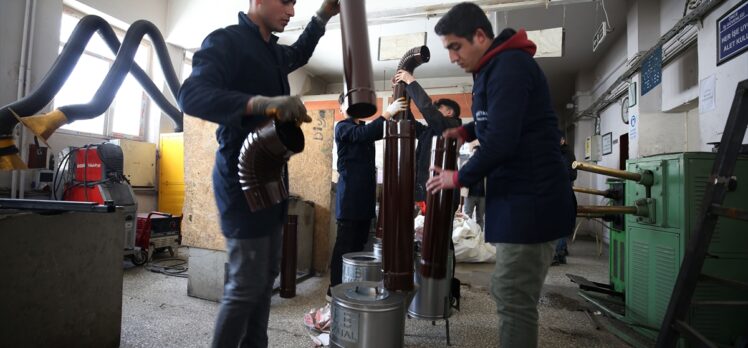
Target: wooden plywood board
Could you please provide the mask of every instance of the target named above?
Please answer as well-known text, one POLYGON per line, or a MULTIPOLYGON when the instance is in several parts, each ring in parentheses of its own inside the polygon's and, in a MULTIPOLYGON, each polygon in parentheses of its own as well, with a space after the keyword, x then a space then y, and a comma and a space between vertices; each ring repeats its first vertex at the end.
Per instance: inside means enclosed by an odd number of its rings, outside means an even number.
POLYGON ((303 152, 292 157, 289 162, 290 192, 295 195, 301 196, 302 200, 312 201, 315 205, 315 223, 313 237, 314 243, 313 268, 320 273, 326 271, 331 253, 330 246, 330 239, 331 205, 334 201, 331 197, 332 169, 333 134, 335 109, 329 107, 327 102, 306 102, 306 106, 313 121, 302 126, 305 138, 305 148, 303 152))
POLYGON ((225 240, 220 229, 219 218, 212 187, 212 171, 214 163, 216 150, 218 146, 215 136, 217 124, 185 115, 184 122, 184 181, 185 193, 183 210, 184 214, 182 224, 183 244, 188 246, 216 250, 225 250, 225 240))

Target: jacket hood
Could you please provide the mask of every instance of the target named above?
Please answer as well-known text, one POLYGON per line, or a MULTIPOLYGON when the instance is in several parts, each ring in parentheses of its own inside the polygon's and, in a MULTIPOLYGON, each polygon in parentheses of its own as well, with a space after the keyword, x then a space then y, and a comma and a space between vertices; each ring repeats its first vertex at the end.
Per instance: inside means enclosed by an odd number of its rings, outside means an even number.
POLYGON ((477 73, 495 56, 504 51, 512 49, 519 49, 524 51, 532 56, 536 53, 537 47, 534 42, 528 39, 526 31, 521 29, 506 39, 503 38, 509 35, 514 31, 511 29, 504 29, 500 35, 496 38, 489 49, 480 60, 476 69, 475 73, 477 73))

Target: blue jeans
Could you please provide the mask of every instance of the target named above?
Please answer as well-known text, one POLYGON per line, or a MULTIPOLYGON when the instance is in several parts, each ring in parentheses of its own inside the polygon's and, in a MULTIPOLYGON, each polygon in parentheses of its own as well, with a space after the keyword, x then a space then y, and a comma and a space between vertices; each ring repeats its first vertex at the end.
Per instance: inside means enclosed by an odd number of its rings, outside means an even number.
POLYGON ((465 200, 463 209, 465 214, 472 218, 473 217, 473 213, 475 210, 475 219, 478 225, 480 225, 483 230, 485 227, 484 221, 485 213, 486 200, 484 196, 468 196, 465 200))
POLYGON ((267 331, 273 283, 280 270, 281 242, 281 231, 279 226, 278 230, 265 237, 250 239, 239 239, 227 238, 227 248, 229 264, 228 281, 224 289, 224 295, 219 313, 217 318, 212 347, 268 347, 267 331))

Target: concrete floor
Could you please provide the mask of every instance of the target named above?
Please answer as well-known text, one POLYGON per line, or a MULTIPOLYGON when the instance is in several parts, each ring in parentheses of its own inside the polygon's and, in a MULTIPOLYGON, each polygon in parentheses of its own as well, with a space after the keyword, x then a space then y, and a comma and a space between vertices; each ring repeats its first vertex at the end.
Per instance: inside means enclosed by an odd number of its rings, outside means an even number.
MULTIPOLYGON (((150 272, 142 267, 134 267, 127 262, 124 277, 121 347, 206 347, 210 345, 218 304, 186 296, 187 279, 150 272)), ((585 304, 576 294, 576 286, 565 277, 566 272, 581 275, 593 281, 607 282, 607 255, 598 256, 594 241, 577 241, 569 247, 568 264, 550 268, 539 307, 540 315, 539 346, 544 347, 627 347, 624 343, 608 332, 596 329, 581 309, 585 304)), ((456 277, 463 281, 461 311, 455 312, 450 320, 451 339, 453 347, 497 347, 498 343, 495 305, 487 292, 488 280, 494 264, 458 264, 456 277)), ((307 310, 325 305, 324 295, 328 282, 327 277, 314 277, 298 284, 296 298, 284 299, 274 295, 268 333, 271 347, 313 347, 302 323, 302 317, 307 310)), ((423 347, 446 346, 444 323, 438 321, 434 327, 430 321, 410 319, 406 321, 406 347, 423 347)), ((186 258, 187 252, 183 247, 178 255, 186 258)))

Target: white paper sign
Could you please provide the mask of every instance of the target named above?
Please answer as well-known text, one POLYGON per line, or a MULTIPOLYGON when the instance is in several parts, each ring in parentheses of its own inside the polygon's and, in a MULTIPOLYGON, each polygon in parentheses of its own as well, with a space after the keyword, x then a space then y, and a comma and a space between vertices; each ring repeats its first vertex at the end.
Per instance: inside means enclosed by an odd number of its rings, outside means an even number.
POLYGON ((638 125, 639 117, 636 115, 630 115, 629 122, 629 140, 632 141, 638 138, 638 125))
POLYGON ((710 75, 700 81, 699 90, 700 88, 699 101, 699 109, 700 113, 704 113, 709 112, 715 110, 716 106, 716 80, 715 75, 710 75))

